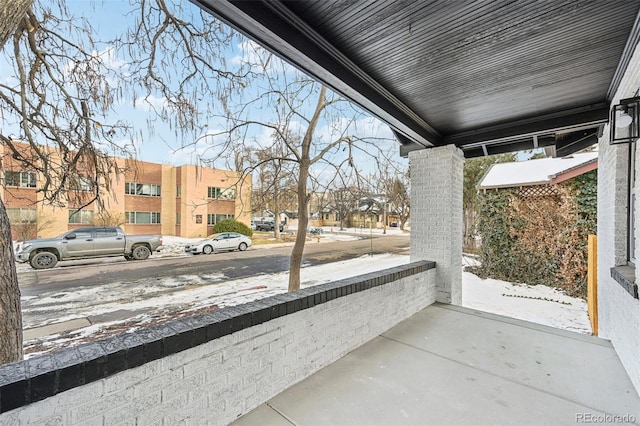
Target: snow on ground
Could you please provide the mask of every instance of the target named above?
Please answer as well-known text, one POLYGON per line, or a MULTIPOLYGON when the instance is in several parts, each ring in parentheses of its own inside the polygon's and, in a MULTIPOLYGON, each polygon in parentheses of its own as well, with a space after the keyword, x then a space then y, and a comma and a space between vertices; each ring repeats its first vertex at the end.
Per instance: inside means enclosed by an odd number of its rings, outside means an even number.
MULTIPOLYGON (((34 298, 24 298, 23 307, 26 328, 38 327, 50 323, 50 312, 52 308, 56 311, 55 323, 80 318, 94 317, 120 311, 132 311, 132 317, 115 321, 103 322, 77 330, 35 339, 26 342, 25 352, 31 356, 81 342, 93 340, 196 312, 205 312, 222 307, 235 305, 286 292, 289 274, 283 273, 255 276, 228 281, 223 274, 207 276, 184 276, 163 280, 152 278, 136 281, 134 288, 131 283, 119 283, 62 293, 54 292, 34 298)), ((463 306, 475 309, 587 334, 591 333, 586 304, 582 299, 569 297, 554 289, 543 286, 520 285, 492 279, 482 279, 468 272, 463 272, 463 306)), ((385 254, 370 256, 366 255, 350 260, 321 265, 304 267, 301 272, 302 288, 409 263, 409 255, 385 254)), ((194 240, 172 237, 165 240, 165 247, 171 247, 177 253, 194 240)), ((465 266, 474 260, 464 257, 465 266)))
MULTIPOLYGON (((591 335, 592 331, 587 311, 587 302, 580 298, 569 297, 562 292, 550 287, 542 285, 533 286, 525 284, 513 284, 508 282, 492 279, 482 279, 470 272, 463 272, 462 279, 463 286, 462 299, 462 305, 466 307, 572 331, 591 335)), ((472 257, 463 256, 463 267, 478 264, 472 257)))
POLYGON ((563 329, 591 335, 591 327, 587 312, 587 306, 584 300, 567 296, 557 290, 543 285, 531 286, 524 284, 519 285, 492 279, 482 279, 468 272, 463 272, 463 282, 462 305, 466 307, 563 329))
MULTIPOLYGON (((253 276, 240 279, 225 281, 226 277, 222 273, 209 275, 185 275, 164 279, 150 278, 133 282, 113 283, 104 285, 81 288, 73 291, 55 292, 37 296, 23 298, 23 314, 27 319, 25 329, 45 325, 51 321, 29 321, 28 318, 36 318, 41 310, 50 311, 53 306, 57 312, 54 323, 80 318, 96 316, 122 310, 135 311, 145 311, 149 309, 164 309, 171 308, 175 311, 191 311, 214 305, 220 307, 242 304, 256 299, 286 292, 288 284, 288 272, 274 274, 253 276), (181 291, 170 291, 177 287, 181 291)), ((301 288, 324 283, 397 266, 409 262, 408 256, 383 254, 370 256, 366 255, 356 259, 328 264, 331 272, 327 274, 327 265, 322 265, 306 267, 301 270, 301 288)))

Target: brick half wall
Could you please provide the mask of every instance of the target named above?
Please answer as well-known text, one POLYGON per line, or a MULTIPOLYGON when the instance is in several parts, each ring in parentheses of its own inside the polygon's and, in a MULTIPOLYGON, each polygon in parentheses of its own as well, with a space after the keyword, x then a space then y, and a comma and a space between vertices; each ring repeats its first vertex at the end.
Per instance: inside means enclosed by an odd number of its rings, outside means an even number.
POLYGON ((0 366, 0 424, 178 424, 187 420, 196 424, 227 424, 436 301, 435 262, 421 261, 414 263, 267 298, 206 314, 32 358, 26 361, 0 366))

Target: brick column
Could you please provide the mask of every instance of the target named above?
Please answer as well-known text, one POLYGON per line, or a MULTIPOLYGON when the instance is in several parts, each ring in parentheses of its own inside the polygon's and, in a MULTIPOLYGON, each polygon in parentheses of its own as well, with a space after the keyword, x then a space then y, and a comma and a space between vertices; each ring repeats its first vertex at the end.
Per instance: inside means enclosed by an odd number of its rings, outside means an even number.
POLYGON ((426 260, 436 261, 436 298, 438 302, 460 305, 462 301, 462 225, 463 219, 462 208, 463 174, 464 157, 461 150, 452 145, 409 152, 411 176, 411 228, 410 251, 411 261, 426 260))

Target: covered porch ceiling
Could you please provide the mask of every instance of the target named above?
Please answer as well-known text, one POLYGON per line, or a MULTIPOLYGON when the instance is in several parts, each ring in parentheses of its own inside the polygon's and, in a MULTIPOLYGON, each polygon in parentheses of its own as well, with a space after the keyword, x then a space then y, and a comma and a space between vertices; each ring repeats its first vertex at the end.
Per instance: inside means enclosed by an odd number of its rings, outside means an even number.
POLYGON ((402 156, 413 150, 453 144, 462 149, 467 158, 554 145, 559 155, 566 155, 597 142, 597 134, 608 119, 610 103, 640 36, 638 17, 639 0, 515 0, 446 1, 442 0, 341 0, 303 1, 191 0, 202 7, 369 111, 390 125, 401 145, 402 156))

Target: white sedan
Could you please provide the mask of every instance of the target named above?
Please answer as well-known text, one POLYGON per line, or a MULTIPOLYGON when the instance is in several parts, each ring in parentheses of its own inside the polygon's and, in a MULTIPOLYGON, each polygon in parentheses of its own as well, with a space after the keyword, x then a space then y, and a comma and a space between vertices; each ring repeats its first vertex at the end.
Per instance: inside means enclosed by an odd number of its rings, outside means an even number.
POLYGON ((205 239, 195 244, 188 245, 185 247, 185 251, 193 254, 209 254, 222 251, 231 251, 235 250, 244 251, 253 244, 250 238, 241 234, 233 232, 225 232, 211 235, 205 239))

